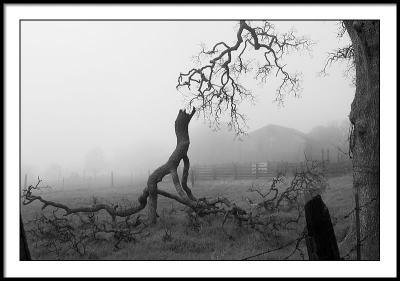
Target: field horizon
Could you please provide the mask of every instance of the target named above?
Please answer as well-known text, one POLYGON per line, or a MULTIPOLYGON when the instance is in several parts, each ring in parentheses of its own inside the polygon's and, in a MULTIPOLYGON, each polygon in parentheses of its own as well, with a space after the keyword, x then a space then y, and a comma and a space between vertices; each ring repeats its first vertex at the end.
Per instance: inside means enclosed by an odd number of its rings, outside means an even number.
MULTIPOLYGON (((26 229, 28 242, 33 260, 195 260, 241 260, 265 250, 278 248, 287 243, 303 230, 305 223, 304 219, 299 221, 295 226, 293 231, 283 231, 264 233, 246 226, 239 226, 229 219, 222 228, 223 216, 217 215, 210 215, 194 219, 190 218, 190 214, 184 206, 175 201, 159 196, 158 201, 158 223, 153 226, 147 226, 131 242, 122 242, 115 248, 115 236, 108 234, 101 236, 93 243, 89 243, 82 256, 73 251, 67 251, 61 255, 50 251, 50 247, 39 247, 40 241, 35 240, 30 231, 34 219, 40 216, 42 203, 36 202, 26 205, 22 205, 22 216, 26 229)), ((38 194, 46 199, 66 204, 71 207, 88 206, 95 200, 102 203, 115 204, 130 206, 135 203, 140 194, 139 186, 131 187, 126 186, 117 188, 59 190, 45 189, 38 194)), ((353 208, 352 183, 352 174, 348 174, 341 176, 327 178, 328 185, 321 195, 329 210, 339 246, 350 230, 351 219, 342 219, 353 208)), ((255 201, 261 198, 256 194, 248 189, 252 187, 258 187, 261 191, 271 184, 271 179, 264 179, 236 180, 227 179, 214 181, 208 180, 198 181, 192 189, 193 193, 199 198, 203 197, 212 198, 223 196, 234 202, 245 209, 250 207, 248 200, 255 201)), ((291 245, 265 255, 261 255, 251 259, 270 260, 281 260, 291 253, 295 245, 291 245)), ((304 241, 299 246, 299 250, 288 259, 299 260, 307 259, 307 251, 304 241)), ((173 184, 164 181, 159 184, 159 188, 174 193, 173 184)), ((50 214, 55 208, 49 207, 44 210, 42 214, 50 214)), ((146 218, 146 208, 135 217, 146 218)), ((101 211, 97 216, 105 218, 109 215, 101 211)), ((280 213, 279 216, 291 215, 289 211, 280 213)), ((61 210, 56 212, 62 217, 63 211, 61 210)))

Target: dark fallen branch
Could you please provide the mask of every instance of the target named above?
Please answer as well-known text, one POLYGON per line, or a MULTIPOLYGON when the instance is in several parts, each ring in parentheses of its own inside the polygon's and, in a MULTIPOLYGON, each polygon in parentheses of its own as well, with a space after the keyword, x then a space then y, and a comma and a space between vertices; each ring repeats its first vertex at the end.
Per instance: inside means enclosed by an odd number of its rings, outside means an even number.
POLYGON ((92 213, 104 210, 114 219, 118 216, 119 217, 126 217, 134 214, 145 208, 147 202, 146 201, 148 194, 147 190, 144 190, 142 194, 138 200, 140 205, 123 210, 119 210, 111 205, 105 204, 96 204, 89 207, 81 207, 73 208, 61 203, 48 200, 44 199, 40 196, 34 195, 31 193, 38 188, 33 188, 30 185, 24 192, 24 200, 22 203, 24 206, 30 204, 35 201, 39 201, 43 203, 42 210, 49 206, 56 208, 61 209, 65 211, 65 216, 76 213, 92 213))
POLYGON ((30 236, 35 239, 34 247, 55 254, 59 260, 67 258, 67 254, 72 251, 81 256, 85 256, 88 252, 88 248, 92 245, 94 248, 98 247, 98 243, 105 241, 109 242, 113 240, 114 250, 119 250, 122 242, 128 243, 135 242, 140 238, 146 237, 143 233, 147 226, 138 215, 134 221, 130 221, 130 217, 126 217, 121 221, 117 221, 110 223, 106 220, 102 222, 96 214, 86 213, 84 215, 75 213, 76 217, 72 216, 67 217, 63 216, 59 217, 57 214, 58 209, 56 209, 48 215, 43 214, 30 221, 26 222, 30 236), (106 234, 110 238, 101 238, 106 234))

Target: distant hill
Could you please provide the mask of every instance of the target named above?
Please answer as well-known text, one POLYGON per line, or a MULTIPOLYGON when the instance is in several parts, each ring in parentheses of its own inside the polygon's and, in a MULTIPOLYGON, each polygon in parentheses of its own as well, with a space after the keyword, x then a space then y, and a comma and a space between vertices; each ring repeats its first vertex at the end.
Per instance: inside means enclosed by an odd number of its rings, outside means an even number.
POLYGON ((241 140, 235 140, 234 134, 225 130, 214 132, 209 128, 191 128, 191 145, 189 151, 192 163, 203 164, 212 164, 236 162, 246 162, 283 161, 294 162, 303 161, 306 153, 308 159, 321 159, 322 155, 321 149, 324 149, 324 158, 329 148, 329 156, 332 161, 336 161, 338 154, 337 146, 346 151, 346 140, 347 136, 344 127, 343 123, 341 126, 323 126, 315 127, 307 134, 294 129, 276 125, 268 125, 251 132, 241 140))

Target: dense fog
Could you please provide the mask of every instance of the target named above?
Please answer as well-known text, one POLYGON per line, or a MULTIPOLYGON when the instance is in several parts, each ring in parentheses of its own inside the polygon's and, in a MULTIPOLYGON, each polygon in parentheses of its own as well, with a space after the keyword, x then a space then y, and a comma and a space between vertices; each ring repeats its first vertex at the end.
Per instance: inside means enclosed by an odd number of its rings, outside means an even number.
MULTIPOLYGON (((236 37, 237 22, 225 21, 192 21, 186 22, 172 21, 86 22, 72 21, 45 22, 23 21, 21 29, 21 178, 27 177, 27 184, 33 184, 38 175, 53 186, 72 187, 73 183, 84 182, 86 186, 109 185, 113 174, 114 184, 127 185, 144 181, 149 173, 167 160, 175 145, 174 122, 179 109, 185 107, 185 100, 176 88, 178 75, 194 66, 193 56, 201 50, 201 42, 209 47, 220 41, 232 42, 236 37)), ((192 164, 263 161, 274 160, 301 161, 306 148, 312 157, 318 158, 321 148, 330 149, 332 159, 339 159, 339 148, 345 151, 348 128, 348 116, 355 89, 351 84, 351 77, 344 75, 348 66, 344 63, 335 64, 328 68, 329 76, 323 77, 318 75, 324 66, 328 53, 350 42, 347 37, 338 38, 339 24, 333 21, 274 22, 278 30, 286 31, 294 27, 299 35, 304 35, 315 42, 310 52, 294 52, 285 59, 289 71, 302 73, 302 92, 299 98, 287 96, 283 107, 273 102, 278 81, 272 75, 266 84, 253 80, 247 82, 255 97, 254 104, 244 102, 239 108, 247 116, 248 134, 240 139, 223 127, 219 133, 208 127, 201 115, 193 119, 189 128, 192 144, 188 151, 192 164)))

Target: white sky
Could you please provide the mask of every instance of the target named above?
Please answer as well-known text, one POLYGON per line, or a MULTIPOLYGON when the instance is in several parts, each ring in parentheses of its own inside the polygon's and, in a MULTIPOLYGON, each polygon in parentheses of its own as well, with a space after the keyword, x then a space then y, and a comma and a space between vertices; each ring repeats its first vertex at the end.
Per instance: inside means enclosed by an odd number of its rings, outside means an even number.
MULTIPOLYGON (((193 66, 191 57, 199 52, 202 41, 208 46, 222 40, 230 42, 234 39, 236 22, 225 21, 213 22, 177 22, 172 21, 156 22, 147 21, 113 22, 33 22, 23 21, 22 25, 21 62, 21 116, 22 164, 44 166, 58 162, 63 168, 80 169, 88 151, 96 147, 103 149, 109 162, 116 166, 123 157, 132 157, 128 162, 133 168, 150 165, 158 161, 164 162, 175 145, 174 122, 179 109, 184 107, 183 98, 175 88, 179 73, 186 71, 193 66)), ((277 82, 272 79, 268 85, 261 86, 255 80, 252 88, 258 102, 254 105, 243 105, 242 110, 248 117, 250 131, 269 124, 274 124, 291 127, 306 132, 313 127, 343 120, 348 116, 355 89, 350 86, 350 79, 343 77, 345 65, 335 65, 329 69, 330 75, 323 78, 316 76, 324 64, 328 52, 347 43, 349 38, 337 39, 337 22, 274 22, 283 32, 293 26, 298 32, 316 42, 310 55, 306 53, 295 53, 287 59, 288 70, 303 72, 303 91, 300 99, 288 97, 283 108, 273 102, 277 82)), ((203 119, 192 121, 191 128, 202 125, 203 119)))

